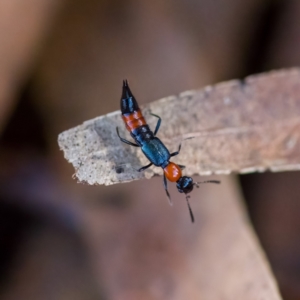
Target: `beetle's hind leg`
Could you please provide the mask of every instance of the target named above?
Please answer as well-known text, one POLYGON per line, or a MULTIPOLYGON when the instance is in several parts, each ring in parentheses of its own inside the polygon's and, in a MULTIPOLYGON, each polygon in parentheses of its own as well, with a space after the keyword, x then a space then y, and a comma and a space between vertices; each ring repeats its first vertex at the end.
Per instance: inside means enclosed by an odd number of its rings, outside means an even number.
POLYGON ((151 111, 150 114, 151 115, 157 118, 158 118, 157 124, 154 132, 154 135, 155 137, 160 127, 161 123, 161 117, 157 116, 159 115, 153 114, 151 111))
POLYGON ((118 127, 116 127, 116 131, 119 138, 122 142, 135 147, 140 147, 140 146, 125 139, 120 136, 118 127))

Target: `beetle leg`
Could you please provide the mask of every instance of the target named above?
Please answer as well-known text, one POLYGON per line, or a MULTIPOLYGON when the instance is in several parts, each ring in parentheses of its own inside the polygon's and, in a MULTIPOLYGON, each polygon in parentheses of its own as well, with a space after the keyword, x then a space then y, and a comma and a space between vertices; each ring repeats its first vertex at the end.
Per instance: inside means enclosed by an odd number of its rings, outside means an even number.
POLYGON ((161 123, 161 119, 158 115, 154 114, 151 112, 150 111, 150 115, 151 115, 158 118, 157 124, 154 132, 154 137, 156 135, 160 127, 161 123))
POLYGON ((178 149, 179 150, 170 154, 171 157, 175 156, 179 154, 181 149, 181 144, 180 144, 178 149))
POLYGON ((122 142, 135 147, 140 147, 140 146, 125 139, 120 136, 119 131, 117 126, 116 128, 117 134, 119 138, 122 142))
POLYGON ((169 203, 172 207, 173 203, 171 199, 170 195, 167 188, 167 179, 165 175, 163 175, 163 181, 165 190, 169 201, 169 203))
POLYGON ((141 172, 147 169, 148 168, 154 164, 152 163, 151 163, 147 165, 142 167, 139 169, 138 168, 138 172, 141 172))

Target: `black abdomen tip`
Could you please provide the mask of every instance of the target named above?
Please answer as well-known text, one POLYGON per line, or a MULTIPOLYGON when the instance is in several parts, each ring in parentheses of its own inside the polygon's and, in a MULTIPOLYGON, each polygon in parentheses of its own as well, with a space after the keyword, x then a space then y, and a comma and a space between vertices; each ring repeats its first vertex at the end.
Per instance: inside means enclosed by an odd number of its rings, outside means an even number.
POLYGON ((139 108, 138 104, 129 87, 128 82, 127 80, 123 80, 123 86, 121 100, 121 110, 122 114, 126 114, 131 113, 135 111, 139 110, 139 108))

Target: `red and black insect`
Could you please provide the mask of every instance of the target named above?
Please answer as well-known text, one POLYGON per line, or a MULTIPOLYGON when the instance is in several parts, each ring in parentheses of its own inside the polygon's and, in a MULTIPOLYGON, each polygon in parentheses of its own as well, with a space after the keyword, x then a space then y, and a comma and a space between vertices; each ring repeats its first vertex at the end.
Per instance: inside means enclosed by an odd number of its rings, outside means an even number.
POLYGON ((121 108, 122 118, 128 131, 136 143, 131 142, 121 137, 120 138, 118 127, 116 128, 118 136, 122 142, 135 147, 140 147, 143 152, 150 162, 149 164, 139 169, 139 172, 143 171, 153 165, 163 168, 164 173, 163 178, 164 187, 169 200, 171 204, 170 195, 167 188, 167 179, 172 182, 176 182, 177 189, 181 193, 185 193, 188 206, 192 222, 194 222, 194 217, 189 202, 189 194, 195 185, 198 189, 200 183, 220 183, 219 181, 213 180, 202 182, 196 182, 194 183, 192 178, 187 176, 182 176, 182 170, 185 166, 176 164, 170 161, 170 158, 179 154, 181 149, 181 144, 180 144, 177 152, 170 153, 163 143, 156 136, 161 124, 161 118, 157 115, 150 113, 154 117, 159 118, 154 132, 151 131, 144 118, 136 100, 129 87, 127 80, 123 81, 123 88, 121 100, 121 108))

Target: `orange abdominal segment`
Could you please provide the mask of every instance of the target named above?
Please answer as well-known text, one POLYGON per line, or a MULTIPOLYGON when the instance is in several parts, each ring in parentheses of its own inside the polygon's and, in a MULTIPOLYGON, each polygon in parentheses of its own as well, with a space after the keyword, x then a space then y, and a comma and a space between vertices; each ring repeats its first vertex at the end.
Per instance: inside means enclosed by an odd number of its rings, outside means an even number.
POLYGON ((126 115, 122 115, 123 120, 128 131, 131 132, 139 127, 147 124, 140 110, 137 110, 130 114, 126 115))
POLYGON ((177 164, 170 162, 164 169, 164 173, 167 179, 172 182, 177 182, 180 177, 182 177, 182 173, 180 168, 177 164))

